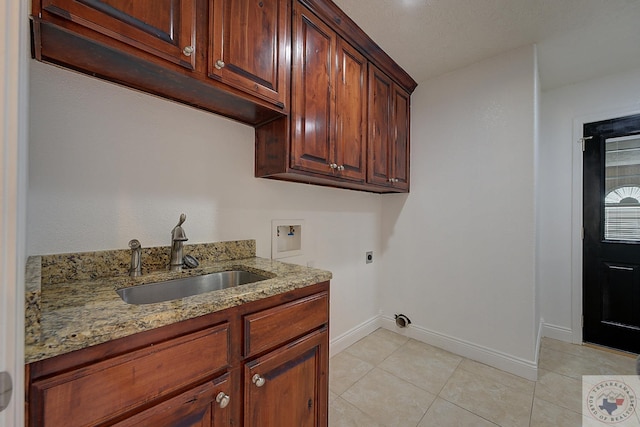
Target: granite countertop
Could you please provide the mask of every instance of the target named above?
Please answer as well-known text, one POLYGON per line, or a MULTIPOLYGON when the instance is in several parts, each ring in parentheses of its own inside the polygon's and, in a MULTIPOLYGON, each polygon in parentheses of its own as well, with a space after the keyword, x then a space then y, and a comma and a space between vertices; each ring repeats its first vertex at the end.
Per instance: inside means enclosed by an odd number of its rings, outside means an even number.
MULTIPOLYGON (((255 240, 185 246, 185 254, 195 254, 200 261, 199 268, 175 272, 165 270, 149 271, 137 278, 126 275, 128 251, 122 251, 30 257, 27 264, 25 339, 25 363, 30 363, 185 320, 328 280, 332 277, 331 272, 255 257, 255 240), (124 303, 115 291, 120 288, 154 282, 233 269, 242 269, 268 276, 267 280, 161 303, 135 305, 124 303), (105 265, 109 266, 106 272, 101 270, 105 265), (118 265, 114 275, 113 264, 118 265)), ((151 253, 155 249, 162 255, 165 248, 150 248, 151 253)))

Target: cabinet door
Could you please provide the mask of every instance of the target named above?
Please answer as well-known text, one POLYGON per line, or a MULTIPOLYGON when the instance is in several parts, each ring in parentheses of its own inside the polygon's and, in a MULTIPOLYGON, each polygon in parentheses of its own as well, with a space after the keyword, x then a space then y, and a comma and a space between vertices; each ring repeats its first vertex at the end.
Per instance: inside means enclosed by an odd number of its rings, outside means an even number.
POLYGON ((122 0, 42 0, 42 7, 46 11, 79 24, 157 56, 175 63, 189 69, 195 69, 196 27, 196 0, 140 0, 136 1, 122 0))
POLYGON ((30 392, 31 422, 39 427, 76 427, 102 424, 114 418, 120 417, 154 400, 162 400, 197 382, 201 382, 229 366, 230 355, 229 342, 229 325, 225 323, 85 366, 41 379, 32 383, 30 392))
POLYGON ((245 427, 271 426, 276 427, 327 427, 328 394, 326 377, 328 373, 328 336, 325 328, 297 341, 265 355, 245 365, 244 373, 245 407, 245 427))
POLYGON ((387 76, 374 66, 369 63, 369 143, 368 155, 369 167, 367 175, 367 182, 374 184, 389 187, 406 192, 409 187, 409 138, 410 96, 397 85, 387 76))
POLYGON ((291 168, 329 175, 333 175, 335 169, 329 166, 335 162, 332 133, 335 104, 332 90, 335 78, 336 47, 336 34, 307 9, 296 2, 294 6, 293 51, 293 61, 296 65, 292 72, 292 117, 291 168))
POLYGON ((393 165, 392 169, 393 187, 408 190, 409 186, 409 169, 410 153, 409 134, 410 124, 409 120, 410 116, 410 96, 396 85, 394 85, 393 96, 393 121, 394 137, 392 147, 392 157, 393 165))
POLYGON ((229 392, 230 386, 227 375, 216 380, 197 387, 113 425, 116 427, 171 427, 175 426, 186 427, 226 427, 230 425, 230 401, 229 392))
POLYGON ((363 182, 366 176, 366 132, 367 110, 367 61, 361 54, 342 39, 337 40, 337 72, 338 76, 336 84, 336 135, 335 139, 336 155, 336 163, 339 167, 339 176, 350 179, 363 182))
POLYGON ((286 0, 214 0, 210 9, 209 66, 209 75, 230 85, 268 100, 284 108, 288 93, 288 80, 290 61, 288 56, 290 41, 290 2, 286 0))
POLYGON ((392 172, 392 164, 390 160, 391 149, 392 115, 392 102, 393 82, 375 66, 369 63, 369 118, 368 161, 369 165, 367 179, 369 183, 387 186, 391 186, 392 172))

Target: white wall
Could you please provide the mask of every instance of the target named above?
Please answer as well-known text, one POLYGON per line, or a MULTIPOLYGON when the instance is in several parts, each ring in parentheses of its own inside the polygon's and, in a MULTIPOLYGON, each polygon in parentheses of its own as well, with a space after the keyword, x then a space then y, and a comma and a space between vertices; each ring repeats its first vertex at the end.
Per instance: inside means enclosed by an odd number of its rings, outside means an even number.
POLYGON ((412 145, 411 194, 388 197, 383 205, 383 256, 381 302, 384 315, 388 317, 400 311, 413 321, 413 334, 424 340, 524 376, 535 377, 536 316, 535 311, 535 222, 534 189, 536 81, 535 48, 531 46, 483 61, 466 68, 420 84, 412 98, 412 145))
POLYGON ((28 38, 27 1, 2 1, 0 17, 0 96, 0 371, 2 377, 0 381, 0 427, 24 426, 24 282, 26 259, 26 219, 28 116, 28 38))
POLYGON ((606 119, 633 113, 640 112, 640 69, 592 80, 544 92, 541 97, 540 180, 539 275, 541 306, 541 315, 545 322, 544 335, 575 342, 581 342, 581 243, 579 230, 582 224, 581 195, 582 153, 576 141, 581 135, 581 123, 606 119))
POLYGON ((28 194, 27 254, 125 248, 129 238, 139 238, 145 246, 168 245, 169 232, 182 211, 188 216, 185 228, 191 242, 255 238, 259 256, 269 257, 271 218, 304 218, 309 239, 305 255, 291 260, 332 270, 332 338, 341 337, 375 318, 380 307, 387 319, 400 311, 412 318, 417 337, 519 373, 535 359, 536 308, 534 282, 539 282, 539 305, 546 335, 571 340, 576 297, 576 267, 571 258, 576 253, 575 229, 581 213, 571 209, 575 191, 575 123, 585 117, 599 119, 640 110, 640 69, 542 93, 537 188, 535 180, 535 73, 533 48, 523 48, 420 84, 412 99, 412 192, 408 195, 377 195, 253 178, 253 129, 219 117, 37 62, 31 62, 30 184, 28 194), (375 264, 364 265, 364 251, 376 250, 375 264), (534 190, 538 192, 538 222, 535 226, 534 190))
POLYGON ((31 76, 27 251, 29 255, 127 248, 129 239, 138 238, 144 246, 168 245, 171 231, 183 211, 187 216, 184 228, 190 243, 256 238, 258 256, 270 258, 271 219, 304 219, 305 255, 285 260, 333 271, 331 294, 331 337, 341 336, 378 315, 377 272, 379 263, 365 265, 365 251, 372 250, 380 254, 381 195, 253 178, 254 136, 252 128, 217 116, 48 65, 31 61, 31 76))

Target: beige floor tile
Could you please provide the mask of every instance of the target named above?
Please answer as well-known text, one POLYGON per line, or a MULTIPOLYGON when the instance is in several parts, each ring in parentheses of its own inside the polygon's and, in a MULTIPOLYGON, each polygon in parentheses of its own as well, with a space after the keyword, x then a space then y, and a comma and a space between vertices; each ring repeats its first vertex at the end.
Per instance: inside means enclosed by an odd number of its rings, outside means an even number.
POLYGON ((329 403, 331 403, 336 399, 338 398, 338 395, 330 390, 329 393, 329 403))
POLYGON ((495 382, 511 388, 518 389, 531 394, 534 390, 535 382, 523 378, 489 366, 469 359, 463 359, 459 366, 459 369, 463 369, 469 372, 484 378, 485 380, 495 382))
POLYGON ((561 375, 553 372, 540 369, 538 375, 538 380, 535 387, 535 398, 541 399, 577 413, 580 413, 582 409, 582 381, 561 375))
POLYGON ((409 340, 406 344, 401 347, 382 362, 379 367, 392 374, 407 381, 420 388, 435 394, 439 393, 442 388, 462 360, 461 357, 429 345, 413 340, 409 340))
POLYGON ((368 372, 375 367, 373 365, 345 352, 341 352, 330 359, 329 370, 329 390, 336 394, 340 395, 359 380, 368 372))
POLYGON ((427 392, 381 369, 375 368, 353 386, 343 393, 341 397, 386 427, 409 427, 416 426, 436 397, 435 395, 427 392))
POLYGON ((342 398, 338 397, 330 406, 329 417, 329 427, 384 427, 369 416, 358 409, 342 398))
POLYGON ((611 369, 613 373, 622 375, 627 374, 633 374, 635 363, 635 356, 619 354, 587 346, 573 344, 548 338, 542 338, 541 348, 548 349, 583 357, 599 363, 605 363, 607 367, 611 369))
POLYGON ((582 416, 578 413, 561 407, 544 400, 535 398, 532 411, 530 427, 582 427, 582 416))
POLYGON ((355 343, 344 351, 374 365, 379 364, 408 340, 408 338, 384 329, 378 329, 378 330, 355 343))
POLYGON ((559 351, 543 347, 540 351, 539 368, 581 380, 583 375, 625 375, 633 374, 633 361, 631 358, 628 367, 619 361, 613 362, 609 359, 605 357, 599 359, 597 355, 589 357, 585 357, 559 351))
POLYGON ((438 397, 431 406, 417 427, 496 427, 497 425, 455 405, 438 397))
POLYGON ((445 386, 439 396, 461 407, 503 427, 528 427, 531 412, 533 397, 533 390, 526 391, 519 387, 511 387, 489 378, 485 375, 478 374, 459 368, 454 373, 445 386))
POLYGON ((387 329, 380 328, 375 331, 371 334, 378 337, 383 338, 387 340, 392 342, 398 346, 405 344, 409 339, 409 338, 405 336, 387 329))

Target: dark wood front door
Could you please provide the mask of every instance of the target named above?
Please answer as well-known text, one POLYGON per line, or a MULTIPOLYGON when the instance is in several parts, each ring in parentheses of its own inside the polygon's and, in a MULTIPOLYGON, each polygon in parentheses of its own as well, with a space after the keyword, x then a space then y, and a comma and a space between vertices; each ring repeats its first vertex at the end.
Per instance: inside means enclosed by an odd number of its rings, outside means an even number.
POLYGON ((583 218, 584 230, 583 253, 583 312, 584 318, 583 335, 585 341, 640 354, 640 114, 609 120, 585 124, 582 132, 585 139, 583 189, 583 218))

